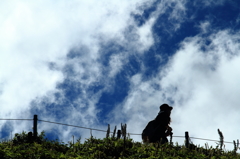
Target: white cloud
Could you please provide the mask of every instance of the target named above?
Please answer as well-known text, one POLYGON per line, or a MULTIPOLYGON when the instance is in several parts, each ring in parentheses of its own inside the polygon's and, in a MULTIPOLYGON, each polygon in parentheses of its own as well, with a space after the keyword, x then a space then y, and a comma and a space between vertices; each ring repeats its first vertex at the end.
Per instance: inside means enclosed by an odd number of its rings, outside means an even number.
MULTIPOLYGON (((97 111, 95 105, 100 97, 100 93, 92 94, 87 92, 87 88, 105 77, 103 73, 101 63, 99 63, 100 57, 103 56, 99 50, 99 44, 113 40, 123 45, 129 42, 124 35, 125 30, 129 25, 133 25, 139 38, 134 42, 130 43, 129 48, 133 48, 136 42, 140 45, 142 50, 146 49, 154 42, 152 40, 145 44, 146 39, 151 39, 151 28, 153 21, 140 32, 131 16, 131 13, 139 12, 139 8, 143 9, 152 4, 146 0, 130 1, 124 1, 120 0, 112 1, 107 0, 101 1, 90 0, 88 1, 73 1, 69 2, 63 1, 25 1, 1 1, 0 8, 1 12, 0 19, 1 24, 0 29, 0 90, 1 118, 31 118, 32 114, 28 111, 34 106, 30 104, 34 100, 33 104, 41 110, 41 119, 45 118, 49 120, 54 118, 51 116, 43 116, 47 114, 46 108, 41 105, 42 101, 50 102, 54 101, 54 93, 60 93, 61 97, 64 93, 56 89, 57 84, 62 82, 66 78, 65 66, 71 65, 75 74, 70 77, 72 82, 77 81, 81 87, 83 94, 82 99, 77 99, 73 102, 77 107, 72 106, 72 110, 69 110, 68 115, 61 120, 68 118, 69 123, 73 118, 78 117, 84 122, 92 124, 96 119, 96 115, 97 111), (69 59, 65 56, 72 50, 81 48, 85 47, 87 51, 82 51, 80 58, 69 59), (89 107, 83 112, 79 113, 79 109, 87 106, 89 107)), ((111 62, 112 69, 110 73, 113 77, 121 68, 123 59, 116 60, 113 56, 111 62)), ((14 132, 18 132, 25 127, 14 124, 14 132)), ((26 132, 29 128, 25 124, 26 132)), ((54 110, 60 110, 57 106, 54 110)), ((59 103, 64 102, 59 99, 59 103)), ((115 56, 121 56, 120 54, 115 56)))
MULTIPOLYGON (((57 84, 68 78, 73 82, 79 83, 74 87, 82 91, 81 97, 69 102, 68 112, 63 108, 55 106, 54 110, 67 114, 60 119, 66 123, 103 129, 97 122, 96 114, 99 110, 95 107, 101 95, 102 91, 96 93, 88 92, 88 88, 101 82, 106 84, 106 89, 110 88, 107 84, 111 83, 111 78, 106 79, 106 75, 113 77, 119 72, 126 63, 130 54, 139 54, 139 56, 154 43, 152 28, 158 16, 164 13, 167 7, 174 7, 174 12, 169 14, 169 20, 177 20, 173 30, 178 30, 185 12, 185 1, 162 1, 143 26, 138 27, 132 18, 130 13, 143 14, 142 9, 151 5, 151 2, 144 0, 134 1, 110 0, 96 1, 73 1, 69 2, 61 1, 25 1, 2 1, 0 5, 1 12, 0 17, 0 91, 1 117, 16 118, 32 117, 29 111, 32 107, 31 102, 41 109, 39 116, 42 120, 52 120, 58 122, 53 116, 47 116, 46 108, 41 105, 42 101, 63 103, 62 98, 55 102, 53 93, 59 93, 61 98, 65 92, 56 89, 57 84), (100 43, 107 43, 112 41, 126 48, 126 52, 121 51, 111 55, 109 63, 110 69, 105 72, 100 61, 105 54, 101 49, 100 43), (68 53, 74 49, 80 52, 81 56, 71 59, 66 57, 68 53), (69 77, 64 70, 68 65, 72 67, 74 73, 69 77), (126 31, 129 26, 133 28, 132 33, 126 31), (131 40, 133 34, 135 40, 131 40), (84 111, 78 111, 84 107, 84 111), (131 36, 127 36, 126 32, 131 36)), ((196 137, 211 138, 217 138, 217 127, 222 130, 227 140, 232 140, 237 138, 235 132, 239 131, 236 126, 238 118, 235 112, 239 111, 237 96, 240 90, 236 87, 240 78, 237 72, 239 60, 238 47, 239 33, 232 34, 228 31, 222 31, 209 36, 210 45, 206 45, 206 41, 198 36, 186 39, 182 44, 182 46, 164 69, 155 78, 143 82, 141 73, 129 78, 131 85, 128 98, 116 108, 116 119, 110 124, 118 124, 123 121, 127 121, 129 132, 140 133, 149 120, 153 119, 157 114, 160 104, 167 102, 174 101, 173 121, 174 135, 183 135, 186 130, 196 137), (226 105, 233 106, 225 112, 226 105), (223 120, 228 116, 230 120, 223 120), (208 133, 203 132, 208 129, 208 133), (202 125, 206 125, 203 129, 202 125), (231 114, 231 119, 228 114, 231 114)), ((84 138, 89 136, 89 131, 60 126, 48 125, 41 123, 39 130, 61 130, 63 136, 58 136, 64 141, 71 140, 71 135, 81 133, 84 138)), ((14 123, 14 133, 24 130, 31 130, 31 125, 14 123)), ((95 137, 102 137, 106 135, 92 131, 95 137)), ((133 139, 140 140, 137 136, 133 139)))
POLYGON ((199 26, 198 25, 199 28, 202 32, 204 34, 209 32, 210 28, 211 25, 209 21, 204 21, 206 22, 201 22, 199 26))
POLYGON ((228 1, 224 0, 220 0, 216 1, 212 0, 198 0, 200 1, 195 1, 194 4, 199 6, 203 4, 205 6, 209 7, 218 5, 222 5, 226 2, 228 1))
POLYGON ((125 54, 128 54, 126 53, 119 53, 121 54, 112 55, 109 62, 110 66, 110 70, 109 77, 115 77, 116 74, 120 71, 121 71, 121 69, 126 62, 127 64, 127 61, 124 61, 127 59, 125 54))
MULTIPOLYGON (((183 41, 180 49, 175 54, 164 69, 159 72, 159 76, 148 81, 142 82, 140 78, 133 77, 132 86, 129 97, 125 100, 124 108, 127 109, 126 115, 128 116, 128 131, 134 133, 141 133, 147 122, 155 118, 159 109, 159 105, 163 103, 173 103, 174 108, 172 114, 172 126, 174 131, 174 135, 179 136, 184 136, 184 131, 189 131, 190 136, 209 139, 219 139, 217 131, 218 127, 222 131, 226 141, 230 141, 237 140, 239 131, 238 122, 240 119, 238 113, 240 111, 238 94, 240 93, 238 86, 240 83, 240 75, 237 70, 240 68, 240 58, 239 54, 240 48, 239 42, 240 38, 239 32, 232 33, 231 31, 223 30, 209 36, 208 39, 198 36, 188 38, 183 41), (160 85, 160 88, 154 87, 154 83, 160 85), (210 40, 210 44, 206 46, 206 40, 210 40)), ((174 138, 174 142, 178 141, 180 144, 184 144, 184 139, 180 138, 174 138)), ((199 144, 203 146, 206 141, 194 140, 194 144, 199 144)), ((139 136, 133 136, 135 140, 141 140, 139 136)), ((226 144, 228 149, 233 149, 232 145, 226 144)), ((210 145, 216 146, 215 142, 209 142, 210 145)))
POLYGON ((221 0, 217 1, 209 0, 211 1, 207 0, 209 1, 206 0, 201 2, 203 3, 207 6, 216 5, 222 5, 227 1, 225 0, 221 0))

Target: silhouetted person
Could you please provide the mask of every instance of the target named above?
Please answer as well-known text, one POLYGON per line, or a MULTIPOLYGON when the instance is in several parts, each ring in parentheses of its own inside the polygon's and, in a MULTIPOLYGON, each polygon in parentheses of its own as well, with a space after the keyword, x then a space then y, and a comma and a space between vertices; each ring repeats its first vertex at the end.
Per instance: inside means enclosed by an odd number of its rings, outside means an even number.
POLYGON ((160 140, 162 144, 168 142, 167 136, 172 135, 172 129, 169 125, 171 120, 170 115, 173 108, 166 104, 162 104, 160 107, 160 111, 155 119, 149 122, 145 129, 143 130, 142 135, 143 142, 149 142, 151 143, 156 142, 160 142, 160 140))

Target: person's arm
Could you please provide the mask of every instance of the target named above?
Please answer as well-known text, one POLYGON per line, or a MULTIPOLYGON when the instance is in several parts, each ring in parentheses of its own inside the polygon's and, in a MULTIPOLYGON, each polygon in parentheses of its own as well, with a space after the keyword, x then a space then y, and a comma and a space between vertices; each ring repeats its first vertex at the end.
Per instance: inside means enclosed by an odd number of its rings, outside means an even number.
POLYGON ((168 124, 167 128, 166 137, 173 134, 172 131, 172 129, 168 124))

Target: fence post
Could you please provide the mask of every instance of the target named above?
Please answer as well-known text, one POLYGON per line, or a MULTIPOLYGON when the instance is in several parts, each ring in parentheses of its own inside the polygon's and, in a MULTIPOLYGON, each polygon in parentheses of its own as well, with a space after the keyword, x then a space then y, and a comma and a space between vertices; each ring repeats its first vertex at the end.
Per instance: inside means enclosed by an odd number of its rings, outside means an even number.
POLYGON ((173 133, 171 133, 170 136, 170 145, 173 145, 172 138, 173 133))
POLYGON ((34 115, 33 126, 33 135, 35 141, 37 137, 37 119, 38 121, 37 115, 34 115))
POLYGON ((108 124, 107 135, 106 133, 106 138, 109 138, 110 130, 110 124, 108 124))
POLYGON ((120 139, 121 137, 121 130, 118 130, 117 133, 117 139, 120 139))
POLYGON ((185 144, 186 148, 189 148, 189 134, 186 130, 185 135, 185 144))
POLYGON ((33 135, 32 132, 28 132, 28 140, 27 138, 28 142, 28 143, 32 143, 33 139, 33 135))
POLYGON ((117 127, 115 126, 113 133, 112 138, 116 138, 115 137, 117 127))

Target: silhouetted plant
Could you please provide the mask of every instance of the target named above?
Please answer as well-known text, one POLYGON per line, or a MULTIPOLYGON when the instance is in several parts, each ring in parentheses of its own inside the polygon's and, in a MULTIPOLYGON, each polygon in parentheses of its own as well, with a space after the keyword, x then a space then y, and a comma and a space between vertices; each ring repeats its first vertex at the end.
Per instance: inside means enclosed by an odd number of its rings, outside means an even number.
POLYGON ((220 137, 219 146, 220 144, 220 148, 221 150, 224 142, 224 137, 221 131, 218 129, 218 133, 220 137))
POLYGON ((115 138, 116 132, 117 127, 115 126, 113 133, 112 138, 115 138))
POLYGON ((233 152, 234 151, 236 153, 239 147, 239 141, 238 139, 236 144, 235 140, 233 140, 234 148, 233 152))
POLYGON ((14 145, 15 144, 30 143, 35 142, 33 141, 40 143, 44 141, 45 139, 44 140, 45 134, 43 130, 40 134, 41 135, 38 135, 36 140, 33 139, 32 132, 26 133, 24 130, 23 132, 19 134, 20 133, 16 133, 12 141, 14 145))
POLYGON ((108 130, 107 128, 106 138, 109 138, 110 130, 110 124, 108 124, 108 130))

